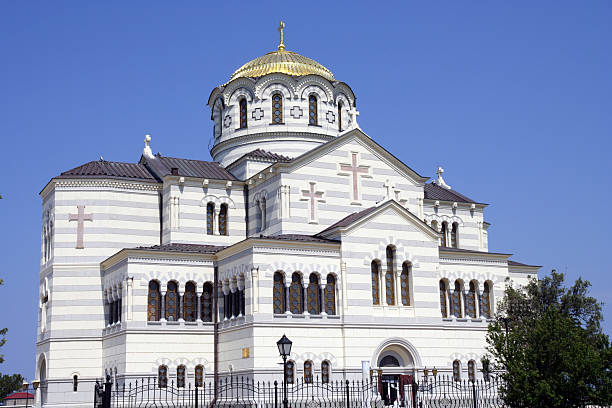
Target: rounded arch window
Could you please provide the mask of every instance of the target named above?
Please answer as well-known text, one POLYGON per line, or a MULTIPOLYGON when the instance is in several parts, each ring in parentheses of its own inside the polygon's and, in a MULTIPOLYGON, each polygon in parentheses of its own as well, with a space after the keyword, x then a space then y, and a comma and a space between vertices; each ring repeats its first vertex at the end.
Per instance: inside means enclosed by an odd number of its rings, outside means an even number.
POLYGON ((276 93, 272 95, 272 118, 273 124, 282 124, 283 120, 283 98, 280 93, 276 93))
POLYGON ((381 367, 400 367, 400 363, 398 359, 395 357, 391 355, 387 355, 381 359, 379 365, 381 367))
POLYGON ((240 128, 246 128, 247 126, 247 102, 245 98, 241 98, 239 105, 240 123, 240 128))
POLYGON ((309 97, 309 124, 312 125, 317 125, 318 123, 318 102, 317 97, 313 94, 312 93, 309 97))

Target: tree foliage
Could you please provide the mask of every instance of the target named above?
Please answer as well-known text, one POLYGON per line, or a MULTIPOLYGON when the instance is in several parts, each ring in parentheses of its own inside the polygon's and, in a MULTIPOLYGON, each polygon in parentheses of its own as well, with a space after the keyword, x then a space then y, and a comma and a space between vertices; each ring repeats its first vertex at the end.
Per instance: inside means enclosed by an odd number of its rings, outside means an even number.
POLYGON ((492 368, 498 370, 505 381, 502 393, 505 403, 510 407, 581 407, 586 404, 607 405, 612 403, 612 352, 608 336, 603 333, 601 327, 602 315, 600 302, 587 294, 591 283, 579 279, 569 288, 563 287, 564 275, 553 271, 551 275, 539 280, 531 279, 527 286, 518 288, 507 285, 504 298, 500 303, 493 323, 489 325, 487 337, 487 349, 492 355, 492 368))
POLYGON ((4 375, 0 374, 0 400, 12 393, 16 391, 21 389, 24 379, 20 374, 4 375))

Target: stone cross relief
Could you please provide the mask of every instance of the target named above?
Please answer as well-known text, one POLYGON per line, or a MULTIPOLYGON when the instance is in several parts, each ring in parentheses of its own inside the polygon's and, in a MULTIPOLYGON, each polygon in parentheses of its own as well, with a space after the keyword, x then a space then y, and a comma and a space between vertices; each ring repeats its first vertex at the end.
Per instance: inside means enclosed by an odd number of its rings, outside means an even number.
POLYGON ((77 205, 78 213, 76 214, 69 214, 69 221, 77 221, 77 234, 76 249, 84 249, 84 243, 83 239, 84 235, 84 221, 93 221, 93 214, 85 214, 85 205, 77 205))
POLYGON ((358 160, 357 155, 359 154, 353 152, 351 155, 352 159, 350 164, 340 163, 340 175, 352 175, 352 193, 354 202, 358 202, 360 195, 360 177, 371 177, 369 174, 369 170, 370 166, 358 166, 358 160))
MULTIPOLYGON (((387 200, 391 200, 393 198, 392 195, 393 190, 395 187, 395 186, 388 178, 383 185, 383 186, 386 190, 386 195, 385 199, 387 200)), ((397 200, 398 202, 397 197, 399 197, 399 191, 396 191, 396 202, 397 200)))
POLYGON ((324 191, 316 191, 315 186, 317 182, 309 182, 309 190, 302 190, 302 198, 299 199, 302 201, 309 201, 310 211, 310 222, 317 222, 317 217, 318 209, 317 202, 325 202, 324 197, 324 191))

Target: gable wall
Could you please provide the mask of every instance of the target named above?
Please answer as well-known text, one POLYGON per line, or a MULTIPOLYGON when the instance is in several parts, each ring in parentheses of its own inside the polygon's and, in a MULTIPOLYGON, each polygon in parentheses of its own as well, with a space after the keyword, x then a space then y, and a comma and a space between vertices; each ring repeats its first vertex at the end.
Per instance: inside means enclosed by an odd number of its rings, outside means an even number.
POLYGON ((433 202, 428 200, 424 204, 424 217, 431 227, 431 220, 435 219, 438 223, 438 230, 440 228, 442 221, 447 220, 449 228, 455 220, 459 219, 458 248, 482 251, 488 251, 488 238, 486 233, 483 229, 484 211, 482 208, 477 208, 473 211, 469 209, 469 204, 459 203, 457 209, 452 209, 452 203, 440 202, 439 208, 434 207, 433 202))

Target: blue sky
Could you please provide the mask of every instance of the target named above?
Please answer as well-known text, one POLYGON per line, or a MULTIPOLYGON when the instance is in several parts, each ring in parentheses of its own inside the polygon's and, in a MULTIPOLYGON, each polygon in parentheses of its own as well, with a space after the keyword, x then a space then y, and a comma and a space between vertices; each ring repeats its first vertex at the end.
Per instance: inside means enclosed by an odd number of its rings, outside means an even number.
MULTIPOLYGON (((331 69, 337 79, 349 83, 358 97, 359 122, 363 130, 419 173, 433 177, 437 165, 445 167, 445 179, 455 189, 478 201, 490 203, 485 215, 490 224, 490 250, 515 254, 515 260, 566 272, 569 281, 581 276, 593 282, 592 294, 609 305, 612 301, 609 287, 610 263, 601 257, 611 250, 612 227, 605 209, 612 205, 612 52, 612 3, 608 1, 424 2, 243 2, 83 1, 28 2, 0 1, 0 139, 3 152, 0 212, 0 275, 6 282, 0 289, 0 326, 9 328, 2 373, 19 372, 31 378, 34 370, 41 218, 40 191, 54 175, 91 160, 138 161, 142 150, 144 133, 152 133, 152 149, 165 155, 207 160, 212 127, 206 101, 212 88, 227 81, 232 72, 247 61, 275 49, 278 42, 277 26, 281 18, 286 22, 285 39, 287 49, 309 56, 331 69)), ((610 306, 605 307, 604 316, 610 319, 610 306)), ((606 320, 605 329, 609 334, 612 323, 606 320)))

